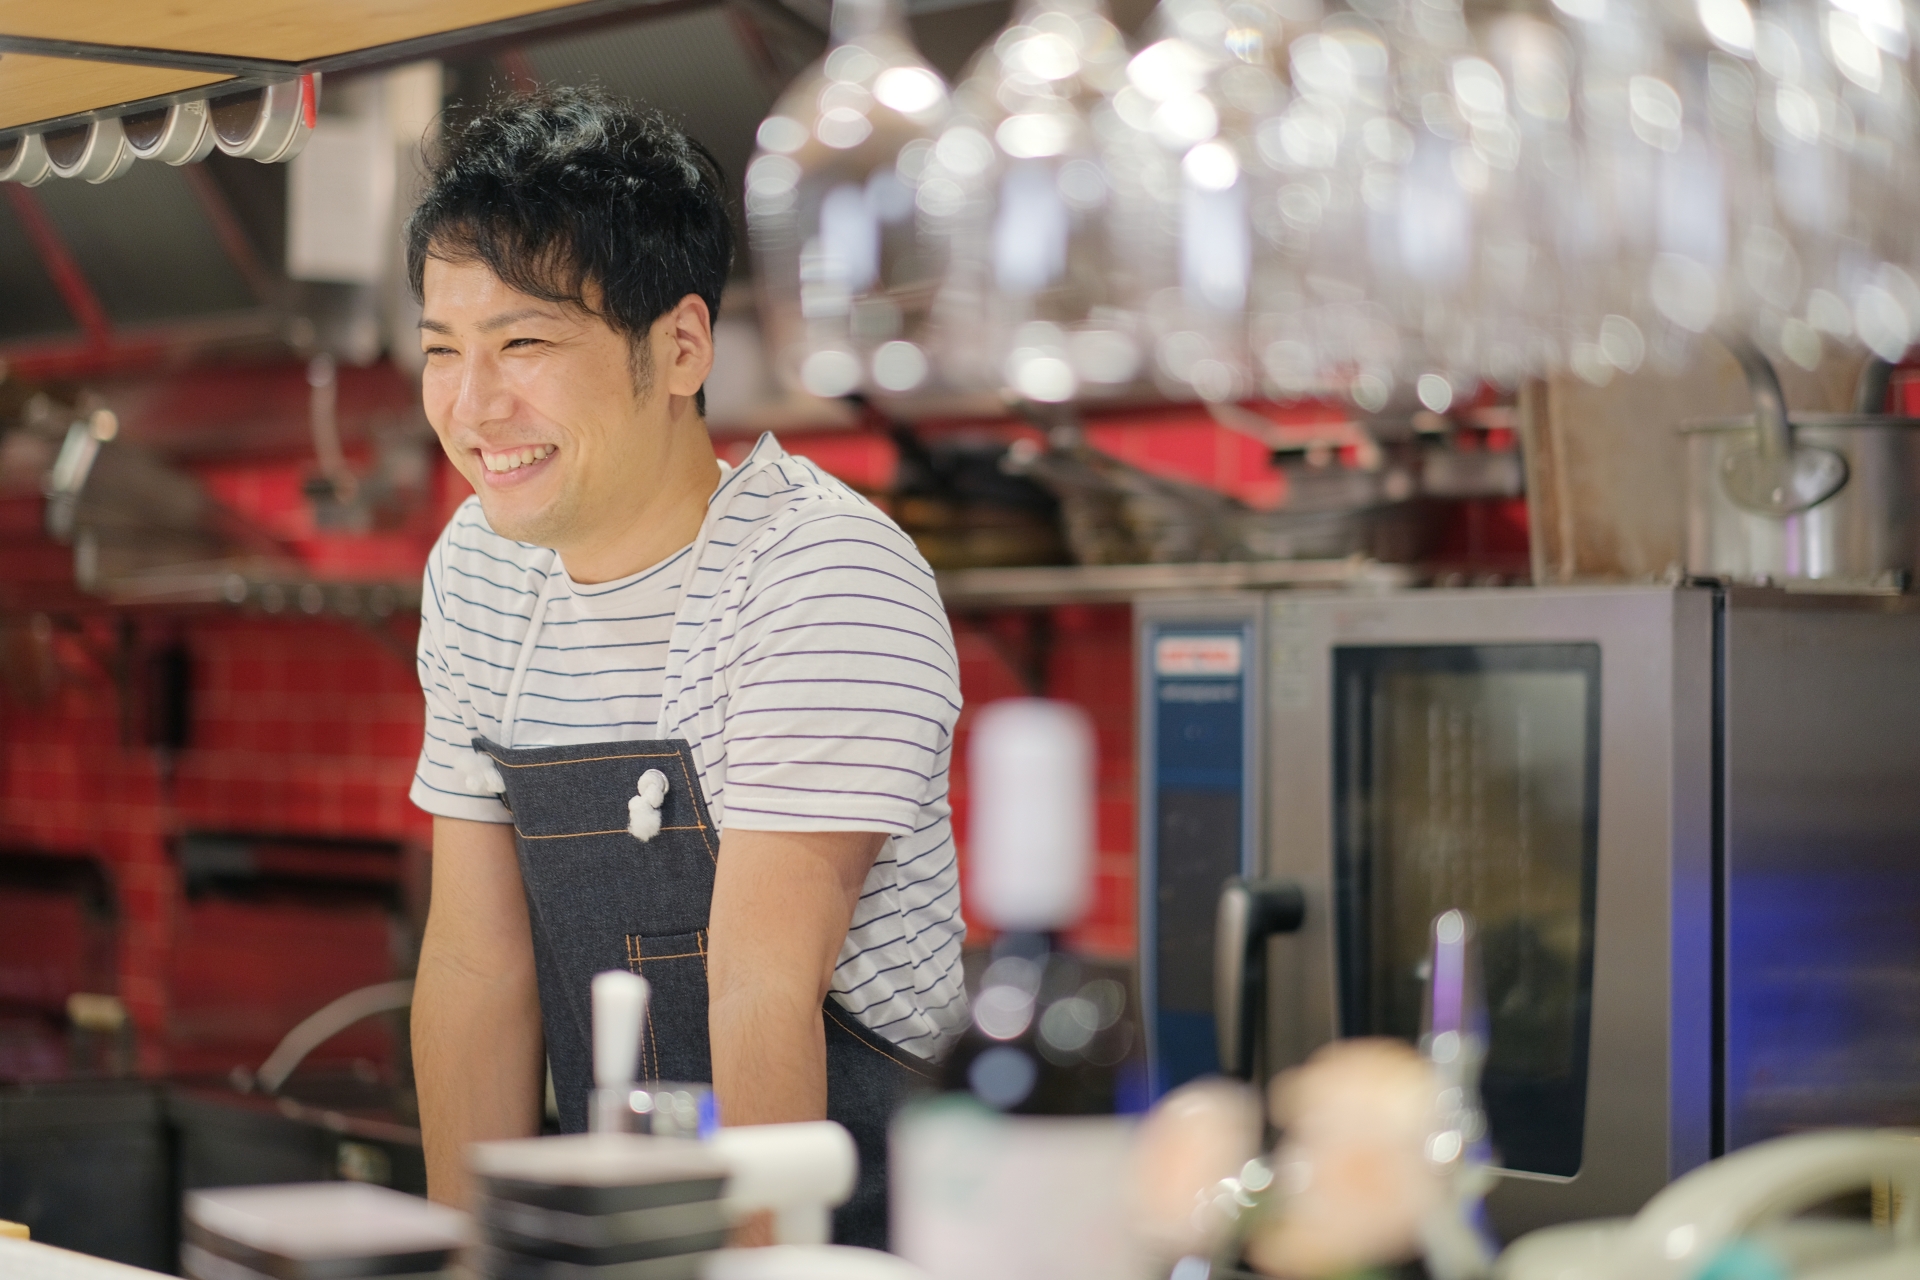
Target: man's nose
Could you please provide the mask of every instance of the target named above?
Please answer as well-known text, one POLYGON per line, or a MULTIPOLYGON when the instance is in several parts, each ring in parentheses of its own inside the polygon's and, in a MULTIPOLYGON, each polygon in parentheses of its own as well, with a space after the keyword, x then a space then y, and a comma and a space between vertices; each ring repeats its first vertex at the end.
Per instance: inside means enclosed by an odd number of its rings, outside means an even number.
POLYGON ((497 361, 484 354, 476 354, 462 362, 458 387, 451 409, 452 422, 454 426, 475 429, 490 423, 511 417, 514 398, 497 361))

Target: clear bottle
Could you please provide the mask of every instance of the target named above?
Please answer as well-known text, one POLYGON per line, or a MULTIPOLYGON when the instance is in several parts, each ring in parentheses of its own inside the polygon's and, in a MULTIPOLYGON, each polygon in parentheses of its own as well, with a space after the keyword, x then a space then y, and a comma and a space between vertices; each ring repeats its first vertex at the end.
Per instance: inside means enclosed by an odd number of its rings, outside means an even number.
POLYGON ((1111 95, 1125 84, 1126 44, 1101 0, 1023 0, 1012 22, 978 56, 955 93, 955 111, 931 156, 923 184, 922 217, 929 233, 947 239, 952 254, 937 309, 940 353, 954 383, 978 389, 1003 390, 1028 401, 1055 403, 1113 392, 1133 382, 1141 367, 1139 335, 1132 316, 1124 311, 1108 229, 1112 190, 1103 145, 1111 95))
POLYGON ((1094 836, 1094 737, 1088 716, 1072 704, 1038 699, 1006 699, 984 708, 974 724, 969 752, 971 915, 999 931, 971 996, 972 1022, 945 1064, 945 1086, 999 1112, 1015 1115, 1109 1115, 1133 1102, 1127 1069, 1136 1057, 1130 994, 1122 972, 1111 972, 1066 950, 1061 934, 1083 915, 1090 899, 1094 836))
POLYGON ((949 106, 948 88, 912 46, 900 0, 834 0, 831 47, 821 62, 795 80, 757 131, 757 151, 746 172, 745 207, 755 258, 762 326, 770 341, 775 368, 788 385, 819 396, 841 396, 859 391, 912 392, 927 383, 931 369, 925 332, 932 299, 944 269, 945 245, 920 236, 914 219, 918 169, 949 106))

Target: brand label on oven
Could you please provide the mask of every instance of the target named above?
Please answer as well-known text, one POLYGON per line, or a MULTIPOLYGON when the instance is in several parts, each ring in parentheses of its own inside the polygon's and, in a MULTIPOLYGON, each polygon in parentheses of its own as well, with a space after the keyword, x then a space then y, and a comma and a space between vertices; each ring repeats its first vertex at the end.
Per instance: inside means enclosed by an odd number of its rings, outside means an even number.
POLYGON ((1239 676, 1243 668, 1243 638, 1229 633, 1206 635, 1170 635, 1158 637, 1154 646, 1154 674, 1165 676, 1216 677, 1239 676))

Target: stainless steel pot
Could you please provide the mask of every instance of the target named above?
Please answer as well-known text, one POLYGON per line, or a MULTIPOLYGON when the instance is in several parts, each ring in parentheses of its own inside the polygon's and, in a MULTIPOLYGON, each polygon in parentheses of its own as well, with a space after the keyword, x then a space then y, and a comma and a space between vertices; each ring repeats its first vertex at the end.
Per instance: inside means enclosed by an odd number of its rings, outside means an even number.
POLYGON ((1890 368, 1875 358, 1863 371, 1852 414, 1787 414, 1776 376, 1763 357, 1749 346, 1732 344, 1755 396, 1754 416, 1685 424, 1688 477, 1687 569, 1692 574, 1740 581, 1837 590, 1901 591, 1908 588, 1920 563, 1920 420, 1882 414, 1890 368))

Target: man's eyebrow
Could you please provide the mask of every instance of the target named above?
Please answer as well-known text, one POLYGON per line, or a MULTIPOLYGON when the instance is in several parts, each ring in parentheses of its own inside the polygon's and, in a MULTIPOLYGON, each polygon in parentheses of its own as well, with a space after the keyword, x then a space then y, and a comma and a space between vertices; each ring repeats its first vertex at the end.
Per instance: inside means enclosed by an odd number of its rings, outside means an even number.
MULTIPOLYGON (((533 306, 498 314, 478 323, 476 327, 480 332, 490 333, 528 319, 557 319, 551 310, 545 307, 533 306)), ((417 324, 418 329, 450 336, 454 328, 445 323, 424 317, 417 324)))
POLYGON ((527 319, 557 319, 548 308, 535 306, 522 308, 499 314, 482 321, 475 327, 483 333, 490 333, 527 319))

